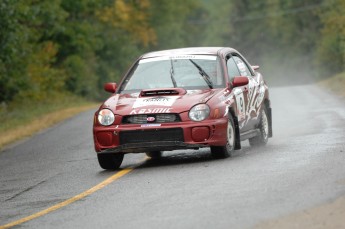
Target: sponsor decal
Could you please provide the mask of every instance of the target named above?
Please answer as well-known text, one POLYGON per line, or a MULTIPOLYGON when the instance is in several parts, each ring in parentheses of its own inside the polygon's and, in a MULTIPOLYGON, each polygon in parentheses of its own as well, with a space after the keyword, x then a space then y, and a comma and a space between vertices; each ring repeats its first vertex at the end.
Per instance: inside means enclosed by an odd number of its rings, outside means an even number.
POLYGON ((143 107, 148 106, 165 106, 169 107, 172 106, 178 97, 154 97, 152 98, 137 98, 134 104, 133 103, 133 108, 143 107))
POLYGON ((160 124, 142 124, 141 127, 159 127, 162 125, 160 124))
POLYGON ((133 109, 130 113, 130 115, 137 114, 143 114, 160 113, 171 113, 172 108, 168 107, 170 108, 152 108, 146 109, 148 108, 137 109, 133 109))

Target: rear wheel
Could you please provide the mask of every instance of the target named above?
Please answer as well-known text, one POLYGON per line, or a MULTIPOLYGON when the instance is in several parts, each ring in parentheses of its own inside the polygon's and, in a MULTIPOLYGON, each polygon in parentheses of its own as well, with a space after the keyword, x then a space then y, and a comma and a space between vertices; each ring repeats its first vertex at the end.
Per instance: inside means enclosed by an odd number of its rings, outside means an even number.
POLYGON ((269 135, 269 128, 270 123, 268 119, 268 113, 266 107, 264 106, 261 112, 260 118, 260 122, 259 126, 260 134, 257 136, 249 139, 249 142, 251 146, 262 146, 267 144, 269 135))
POLYGON ((152 151, 150 152, 146 152, 146 155, 149 157, 153 159, 158 159, 162 157, 162 152, 160 151, 152 151))
POLYGON ((227 137, 227 144, 224 146, 211 146, 211 153, 212 157, 219 159, 222 158, 226 158, 230 156, 232 156, 233 150, 234 152, 236 137, 235 132, 234 121, 232 116, 229 112, 229 115, 227 129, 227 133, 226 131, 227 137))
POLYGON ((99 164, 103 169, 110 170, 115 170, 119 168, 123 160, 124 156, 124 154, 120 153, 116 153, 118 154, 97 154, 99 164))

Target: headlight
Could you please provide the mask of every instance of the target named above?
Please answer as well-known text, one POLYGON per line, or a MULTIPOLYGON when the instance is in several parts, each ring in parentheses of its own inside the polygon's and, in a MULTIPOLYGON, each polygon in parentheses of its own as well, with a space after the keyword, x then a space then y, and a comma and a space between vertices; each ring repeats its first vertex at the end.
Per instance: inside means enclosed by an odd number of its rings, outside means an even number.
POLYGON ((98 116, 98 122, 102 125, 107 126, 112 125, 115 120, 115 116, 111 110, 107 109, 103 109, 99 111, 98 116))
POLYGON ((210 113, 210 109, 208 105, 204 104, 197 104, 199 105, 195 105, 190 111, 189 114, 189 118, 194 121, 200 121, 204 120, 208 117, 210 113))

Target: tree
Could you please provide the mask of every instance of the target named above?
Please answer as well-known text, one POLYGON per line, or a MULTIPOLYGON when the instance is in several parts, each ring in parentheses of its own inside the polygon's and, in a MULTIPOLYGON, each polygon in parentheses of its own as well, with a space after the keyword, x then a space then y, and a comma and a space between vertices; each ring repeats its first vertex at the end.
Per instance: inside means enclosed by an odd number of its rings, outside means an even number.
POLYGON ((156 44, 152 44, 150 48, 155 50, 176 48, 188 46, 196 46, 200 45, 204 37, 202 26, 191 22, 197 22, 202 15, 203 11, 202 5, 197 0, 177 0, 173 1, 167 0, 151 0, 151 6, 149 10, 150 20, 150 24, 156 33, 157 38, 156 44))
POLYGON ((0 95, 0 102, 5 102, 13 99, 13 98, 27 83, 25 77, 25 65, 24 65, 29 49, 27 42, 27 36, 25 36, 25 28, 19 22, 23 16, 17 10, 20 5, 18 1, 4 0, 0 5, 0 13, 1 17, 0 24, 0 95))
POLYGON ((134 40, 146 47, 151 43, 155 43, 156 39, 156 35, 154 31, 149 24, 149 20, 148 9, 150 8, 150 4, 149 0, 131 1, 126 2, 123 0, 115 0, 111 6, 105 7, 97 12, 97 14, 101 21, 108 23, 113 27, 121 30, 131 35, 134 40))
POLYGON ((345 1, 341 0, 335 0, 330 2, 328 1, 324 1, 327 6, 328 7, 321 11, 319 13, 322 23, 321 35, 321 39, 317 43, 317 58, 316 62, 318 63, 319 69, 321 69, 324 74, 328 75, 333 75, 337 73, 345 71, 345 5, 345 1))

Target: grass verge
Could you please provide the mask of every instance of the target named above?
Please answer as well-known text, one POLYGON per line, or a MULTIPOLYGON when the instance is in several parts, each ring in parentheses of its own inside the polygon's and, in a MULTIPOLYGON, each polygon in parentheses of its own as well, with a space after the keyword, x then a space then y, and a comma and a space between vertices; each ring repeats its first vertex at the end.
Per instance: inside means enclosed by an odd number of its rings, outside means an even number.
POLYGON ((325 80, 320 81, 318 84, 323 87, 335 94, 339 95, 340 97, 345 98, 345 72, 338 74, 325 80))
POLYGON ((2 105, 0 112, 0 150, 1 150, 8 145, 24 138, 29 137, 36 133, 54 125, 79 113, 93 108, 97 110, 97 103, 90 102, 74 97, 66 99, 55 99, 48 102, 34 103, 18 103, 7 106, 2 105))

